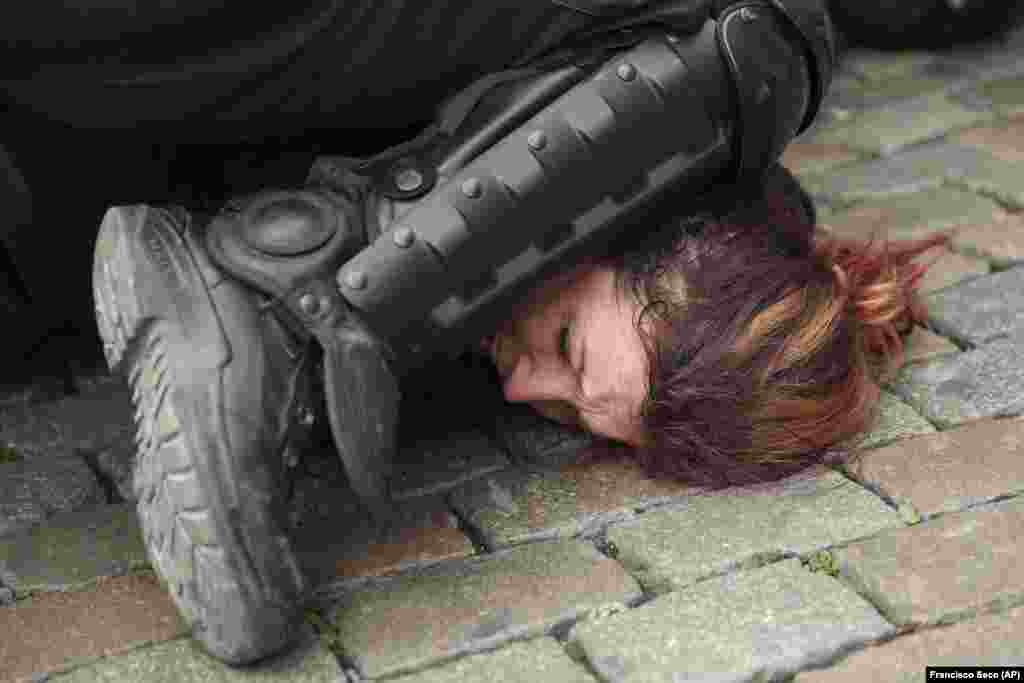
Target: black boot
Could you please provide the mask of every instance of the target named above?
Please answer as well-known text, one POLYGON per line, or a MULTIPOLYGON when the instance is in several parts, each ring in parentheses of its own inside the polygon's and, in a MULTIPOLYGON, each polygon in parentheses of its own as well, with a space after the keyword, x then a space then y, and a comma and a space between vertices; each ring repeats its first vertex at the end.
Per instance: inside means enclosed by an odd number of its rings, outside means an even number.
POLYGON ((285 649, 299 633, 304 579, 287 536, 285 469, 289 440, 294 447, 295 427, 313 421, 308 384, 312 349, 283 328, 262 296, 220 273, 201 246, 201 230, 186 212, 139 206, 111 208, 104 217, 95 250, 94 289, 98 324, 109 366, 127 374, 133 387, 138 431, 134 483, 148 554, 199 642, 213 655, 231 664, 248 663, 285 649))

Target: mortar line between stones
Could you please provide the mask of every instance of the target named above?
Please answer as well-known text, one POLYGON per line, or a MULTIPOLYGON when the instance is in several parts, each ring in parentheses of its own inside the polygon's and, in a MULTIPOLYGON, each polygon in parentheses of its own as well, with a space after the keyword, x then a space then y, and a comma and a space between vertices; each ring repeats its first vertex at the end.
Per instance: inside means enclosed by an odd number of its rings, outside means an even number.
POLYGON ((934 520, 942 518, 948 515, 969 512, 981 507, 990 505, 1017 498, 1024 494, 1024 489, 1000 494, 995 496, 967 504, 966 506, 960 509, 948 510, 941 510, 929 515, 924 515, 915 509, 915 513, 920 517, 921 522, 934 520))
MULTIPOLYGON (((835 470, 848 481, 854 485, 862 487, 882 500, 885 504, 902 517, 902 514, 898 503, 877 484, 873 484, 861 478, 851 469, 855 462, 839 466, 835 470)), ((923 517, 912 503, 908 501, 908 505, 919 520, 923 517)))
POLYGON ((467 515, 456 506, 452 501, 450 492, 445 494, 443 498, 445 506, 458 522, 458 528, 470 541, 477 555, 489 555, 494 553, 496 549, 489 546, 483 530, 474 525, 467 515))
POLYGON ((1009 213, 1021 213, 1021 208, 1007 201, 997 192, 991 191, 981 187, 970 187, 970 175, 960 177, 947 177, 941 186, 950 186, 954 188, 971 192, 992 201, 1005 211, 1009 213))
POLYGON ((90 667, 104 661, 117 659, 136 652, 157 647, 162 645, 191 639, 191 634, 186 634, 159 641, 144 641, 130 644, 124 649, 113 653, 69 660, 71 665, 49 671, 33 674, 31 681, 47 682, 57 676, 63 677, 76 671, 90 667))

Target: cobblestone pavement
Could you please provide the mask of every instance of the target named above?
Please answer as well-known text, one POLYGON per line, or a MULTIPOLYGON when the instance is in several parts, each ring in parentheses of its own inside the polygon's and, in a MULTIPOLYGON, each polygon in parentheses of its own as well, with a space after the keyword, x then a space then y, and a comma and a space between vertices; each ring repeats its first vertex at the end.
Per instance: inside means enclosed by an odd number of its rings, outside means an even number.
POLYGON ((330 454, 307 462, 294 499, 297 543, 318 589, 300 649, 244 671, 228 669, 196 650, 147 564, 130 501, 131 413, 123 384, 103 377, 84 382, 81 395, 42 402, 7 396, 0 414, 0 681, 111 681, 519 681, 920 681, 926 664, 1024 664, 1024 419, 1024 258, 1024 31, 999 44, 950 54, 849 52, 818 126, 789 149, 785 159, 815 195, 827 228, 841 234, 907 236, 958 228, 953 244, 928 277, 931 327, 910 336, 905 367, 885 391, 879 424, 863 441, 864 458, 854 467, 815 470, 776 484, 702 495, 673 484, 645 479, 627 459, 607 457, 580 464, 574 456, 589 449, 587 439, 543 426, 524 413, 500 408, 494 421, 423 441, 402 453, 399 529, 379 530, 354 506, 330 454))

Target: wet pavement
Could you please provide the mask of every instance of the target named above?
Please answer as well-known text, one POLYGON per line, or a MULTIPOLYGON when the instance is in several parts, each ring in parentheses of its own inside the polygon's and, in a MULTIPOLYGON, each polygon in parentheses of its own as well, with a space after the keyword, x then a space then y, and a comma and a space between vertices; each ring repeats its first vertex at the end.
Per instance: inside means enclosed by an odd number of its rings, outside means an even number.
POLYGON ((884 392, 879 422, 862 443, 863 456, 855 466, 815 469, 779 483, 703 494, 669 482, 647 480, 626 457, 577 458, 593 451, 590 442, 495 402, 492 418, 424 439, 402 452, 398 480, 399 525, 379 529, 348 493, 335 457, 325 451, 298 469, 292 513, 300 556, 317 587, 299 649, 257 666, 231 670, 196 649, 147 563, 131 500, 132 414, 127 387, 117 378, 82 378, 80 395, 36 400, 25 394, 0 399, 0 681, 417 681, 813 681, 923 681, 925 665, 1024 664, 1024 438, 1024 287, 1024 30, 998 43, 940 54, 853 51, 846 55, 818 125, 789 148, 784 159, 815 196, 825 228, 843 235, 909 237, 956 229, 954 241, 926 279, 931 318, 909 337, 905 365, 884 392))

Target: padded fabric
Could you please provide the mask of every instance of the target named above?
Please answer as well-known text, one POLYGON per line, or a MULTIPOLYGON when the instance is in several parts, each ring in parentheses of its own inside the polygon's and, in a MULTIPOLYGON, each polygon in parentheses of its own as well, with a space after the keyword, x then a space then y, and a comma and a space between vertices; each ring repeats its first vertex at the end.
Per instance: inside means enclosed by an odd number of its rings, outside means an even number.
POLYGON ((6 57, 0 65, 0 89, 12 103, 43 118, 83 129, 112 130, 149 128, 162 140, 227 142, 242 139, 272 137, 276 130, 398 128, 431 118, 437 102, 482 74, 507 68, 525 55, 559 43, 566 37, 599 21, 546 0, 429 0, 318 0, 301 3, 244 3, 237 0, 189 0, 174 2, 112 0, 101 5, 93 0, 43 0, 31 3, 6 3, 0 11, 0 41, 6 57))

